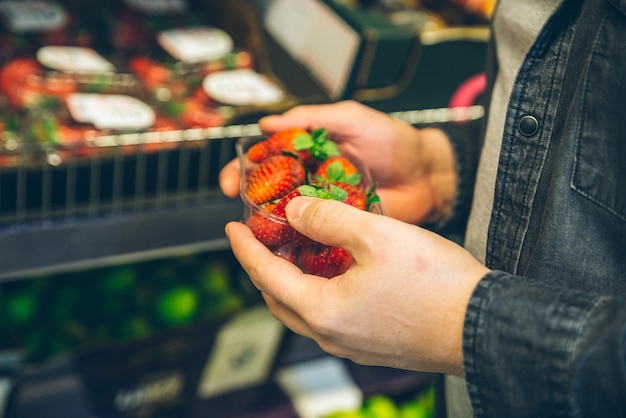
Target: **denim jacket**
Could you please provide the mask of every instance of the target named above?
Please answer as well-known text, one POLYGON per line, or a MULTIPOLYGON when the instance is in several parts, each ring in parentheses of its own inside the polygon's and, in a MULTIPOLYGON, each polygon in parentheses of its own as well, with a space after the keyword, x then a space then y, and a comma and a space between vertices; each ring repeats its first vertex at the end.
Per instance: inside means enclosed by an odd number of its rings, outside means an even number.
MULTIPOLYGON (((626 110, 626 0, 563 0, 538 36, 524 60, 514 86, 507 111, 486 250, 486 265, 493 270, 477 286, 468 305, 463 335, 464 369, 469 393, 476 417, 626 417, 626 110)), ((471 178, 477 151, 456 141, 463 178, 471 178)), ((470 196, 470 184, 462 184, 461 196, 470 196)), ((487 75, 491 81, 497 68, 490 64, 487 75)))

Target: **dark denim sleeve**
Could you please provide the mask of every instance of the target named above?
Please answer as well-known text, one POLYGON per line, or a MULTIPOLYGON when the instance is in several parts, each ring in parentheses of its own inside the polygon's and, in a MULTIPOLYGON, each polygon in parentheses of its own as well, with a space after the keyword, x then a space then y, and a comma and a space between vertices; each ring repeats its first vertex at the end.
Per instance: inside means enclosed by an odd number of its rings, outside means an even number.
POLYGON ((626 417, 626 306, 623 300, 606 297, 594 297, 585 293, 555 289, 538 284, 529 279, 493 270, 479 283, 470 301, 464 326, 464 359, 465 375, 476 417, 534 417, 626 417))

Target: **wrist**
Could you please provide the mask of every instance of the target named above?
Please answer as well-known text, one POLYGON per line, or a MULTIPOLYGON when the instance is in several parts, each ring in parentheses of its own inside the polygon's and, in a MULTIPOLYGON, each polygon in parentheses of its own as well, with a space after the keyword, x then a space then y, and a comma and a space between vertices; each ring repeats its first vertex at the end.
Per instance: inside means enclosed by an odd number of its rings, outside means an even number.
POLYGON ((432 206, 425 220, 426 223, 437 223, 449 217, 452 211, 456 196, 457 188, 457 173, 455 159, 454 149, 447 135, 442 131, 436 128, 423 128, 421 131, 421 141, 422 155, 425 162, 427 183, 432 197, 432 206))

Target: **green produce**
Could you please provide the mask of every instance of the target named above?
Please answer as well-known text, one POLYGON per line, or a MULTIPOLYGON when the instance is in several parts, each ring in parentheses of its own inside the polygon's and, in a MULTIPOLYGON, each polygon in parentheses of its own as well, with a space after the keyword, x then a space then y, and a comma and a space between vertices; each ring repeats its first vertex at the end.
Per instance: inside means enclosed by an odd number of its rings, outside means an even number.
POLYGON ((25 290, 9 296, 7 303, 7 312, 10 321, 17 325, 25 325, 34 317, 37 306, 37 297, 35 293, 28 290, 25 290))
POLYGON ((181 286, 165 293, 158 298, 156 306, 158 317, 167 324, 171 325, 176 324, 181 324, 189 322, 193 318, 196 313, 198 305, 198 300, 194 289, 181 286))
POLYGON ((398 418, 398 408, 392 399, 386 396, 380 395, 373 395, 367 399, 362 409, 363 416, 369 418, 398 418))
POLYGON ((372 395, 365 400, 362 406, 354 410, 348 411, 337 411, 326 416, 325 418, 434 418, 435 398, 435 390, 433 385, 425 389, 420 391, 413 397, 407 400, 397 401, 389 396, 380 394, 372 395))
POLYGON ((226 318, 252 303, 250 290, 242 290, 237 278, 242 272, 230 252, 211 252, 118 265, 47 276, 41 276, 0 284, 0 347, 24 348, 24 361, 34 363, 46 361, 54 354, 81 347, 121 341, 130 341, 149 337, 156 333, 201 322, 226 318))
POLYGON ((99 286, 103 291, 112 293, 119 292, 125 292, 131 290, 136 283, 136 276, 135 269, 131 266, 119 266, 121 267, 110 268, 99 281, 99 286))

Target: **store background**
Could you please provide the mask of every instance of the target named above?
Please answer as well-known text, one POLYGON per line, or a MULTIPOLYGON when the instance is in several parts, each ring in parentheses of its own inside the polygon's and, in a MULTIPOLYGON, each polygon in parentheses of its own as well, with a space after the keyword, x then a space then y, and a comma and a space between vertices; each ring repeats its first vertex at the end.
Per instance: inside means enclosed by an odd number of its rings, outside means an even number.
POLYGON ((234 259, 223 234, 223 224, 242 215, 240 202, 222 196, 217 186, 218 170, 234 156, 234 142, 240 137, 260 134, 255 122, 262 115, 283 111, 297 103, 323 103, 353 98, 414 124, 481 118, 483 109, 475 105, 484 85, 482 72, 488 21, 493 5, 485 1, 438 0, 408 1, 270 0, 163 0, 151 3, 180 12, 138 11, 152 2, 124 0, 87 2, 68 0, 56 2, 30 1, 26 21, 40 23, 50 3, 71 16, 54 30, 23 29, 10 24, 16 2, 0 1, 3 27, 0 32, 0 99, 2 122, 0 171, 0 417, 272 417, 325 416, 333 410, 402 407, 417 416, 441 412, 437 400, 438 375, 365 367, 327 357, 313 342, 291 334, 265 316, 260 297, 234 259), (125 94, 145 101, 158 116, 152 126, 134 131, 96 127, 77 121, 63 99, 67 93, 125 94), (234 40, 230 53, 193 65, 173 59, 156 43, 156 34, 168 29, 196 25, 221 29, 234 40), (283 91, 281 98, 265 103, 235 103, 202 94, 202 77, 235 69, 253 70, 283 91), (114 64, 114 71, 85 73, 56 72, 34 60, 42 45, 86 46, 114 64), (331 44, 326 37, 335 35, 339 41, 331 44), (296 22, 300 32, 292 35, 296 22))

